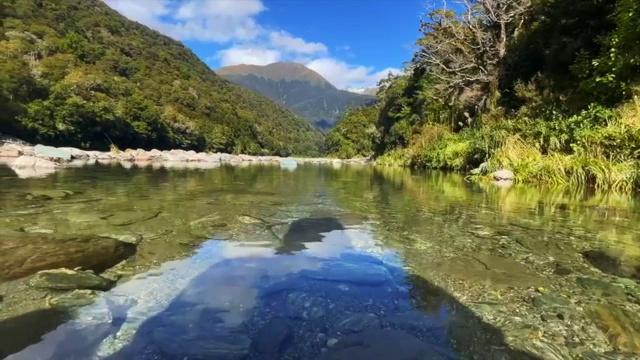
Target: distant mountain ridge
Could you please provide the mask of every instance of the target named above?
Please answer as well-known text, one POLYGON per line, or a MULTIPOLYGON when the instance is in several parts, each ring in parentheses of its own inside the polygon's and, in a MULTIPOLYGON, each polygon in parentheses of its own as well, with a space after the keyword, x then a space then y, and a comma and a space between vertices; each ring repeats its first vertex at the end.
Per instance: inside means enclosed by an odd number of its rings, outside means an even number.
POLYGON ((217 74, 228 80, 262 94, 277 102, 282 104, 299 115, 304 117, 321 130, 327 130, 333 127, 342 116, 348 108, 360 106, 375 101, 375 96, 347 91, 338 89, 318 73, 298 63, 290 62, 278 62, 262 66, 244 64, 225 67, 215 70, 217 74))

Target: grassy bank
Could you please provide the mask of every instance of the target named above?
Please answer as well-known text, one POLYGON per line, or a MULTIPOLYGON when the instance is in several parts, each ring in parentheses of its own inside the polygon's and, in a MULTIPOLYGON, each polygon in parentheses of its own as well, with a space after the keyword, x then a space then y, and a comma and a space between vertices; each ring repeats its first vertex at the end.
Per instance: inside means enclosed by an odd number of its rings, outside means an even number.
POLYGON ((501 121, 486 118, 482 125, 455 132, 442 125, 424 125, 406 148, 399 148, 385 153, 377 158, 377 163, 383 165, 395 165, 461 171, 467 171, 486 161, 488 171, 505 168, 514 171, 517 181, 557 186, 592 187, 599 190, 629 192, 640 188, 640 100, 636 97, 633 101, 613 110, 597 107, 593 107, 561 122, 545 122, 523 118, 501 121))

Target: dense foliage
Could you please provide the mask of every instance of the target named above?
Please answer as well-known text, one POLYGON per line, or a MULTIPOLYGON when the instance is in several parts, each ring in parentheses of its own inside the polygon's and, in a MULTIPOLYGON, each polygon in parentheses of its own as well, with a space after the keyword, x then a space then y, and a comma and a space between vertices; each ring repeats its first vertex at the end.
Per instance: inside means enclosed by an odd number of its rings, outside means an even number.
POLYGON ((459 12, 436 7, 427 13, 419 25, 423 35, 418 41, 415 56, 406 65, 403 75, 390 77, 382 81, 375 110, 362 109, 349 113, 327 137, 327 146, 334 155, 368 154, 359 149, 372 149, 379 162, 434 168, 465 170, 486 162, 489 170, 504 167, 514 170, 518 180, 556 184, 593 185, 601 189, 630 190, 640 187, 640 106, 638 87, 640 79, 640 3, 635 0, 457 0, 459 12), (355 123, 367 123, 376 130, 366 130, 368 136, 363 140, 361 130, 355 123))
POLYGON ((263 96, 237 86, 219 77, 182 44, 125 18, 98 0, 5 0, 0 5, 0 57, 0 132, 18 136, 31 141, 104 150, 112 141, 117 147, 176 148, 258 154, 314 154, 319 150, 323 136, 304 120, 263 96))

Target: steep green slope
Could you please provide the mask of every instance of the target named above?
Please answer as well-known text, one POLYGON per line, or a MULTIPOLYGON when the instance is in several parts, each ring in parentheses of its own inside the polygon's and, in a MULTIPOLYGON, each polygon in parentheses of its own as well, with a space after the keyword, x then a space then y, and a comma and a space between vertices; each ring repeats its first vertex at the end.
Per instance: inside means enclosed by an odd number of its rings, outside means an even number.
POLYGON ((226 67, 216 70, 217 74, 229 80, 260 93, 284 105, 296 113, 308 119, 317 127, 323 130, 333 127, 335 123, 350 107, 354 107, 375 101, 375 96, 358 94, 338 89, 317 73, 301 64, 280 62, 264 66, 248 65, 241 65, 226 67))
POLYGON ((99 0, 5 0, 1 8, 0 52, 3 58, 0 62, 0 132, 20 136, 32 141, 89 148, 105 148, 112 142, 121 147, 169 148, 177 147, 201 150, 236 152, 259 154, 315 154, 318 150, 323 136, 304 120, 263 96, 242 88, 219 77, 184 45, 122 16, 99 0))

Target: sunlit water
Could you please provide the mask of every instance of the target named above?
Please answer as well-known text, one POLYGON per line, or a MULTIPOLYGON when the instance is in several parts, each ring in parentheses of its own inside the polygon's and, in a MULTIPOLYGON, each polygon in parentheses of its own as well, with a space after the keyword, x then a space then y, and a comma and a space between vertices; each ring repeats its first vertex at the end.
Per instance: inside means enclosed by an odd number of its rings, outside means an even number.
POLYGON ((634 199, 620 196, 599 196, 521 187, 507 189, 469 184, 456 175, 416 173, 400 169, 303 165, 293 169, 255 165, 204 170, 160 170, 113 167, 72 168, 43 179, 17 179, 10 171, 0 169, 0 263, 10 264, 0 271, 0 355, 16 359, 512 359, 636 358, 640 354, 639 291, 640 266, 639 223, 634 199), (58 267, 97 269, 106 277, 120 279, 108 292, 93 292, 88 303, 61 306, 61 299, 75 299, 75 292, 35 288, 29 284, 33 272, 58 267))

